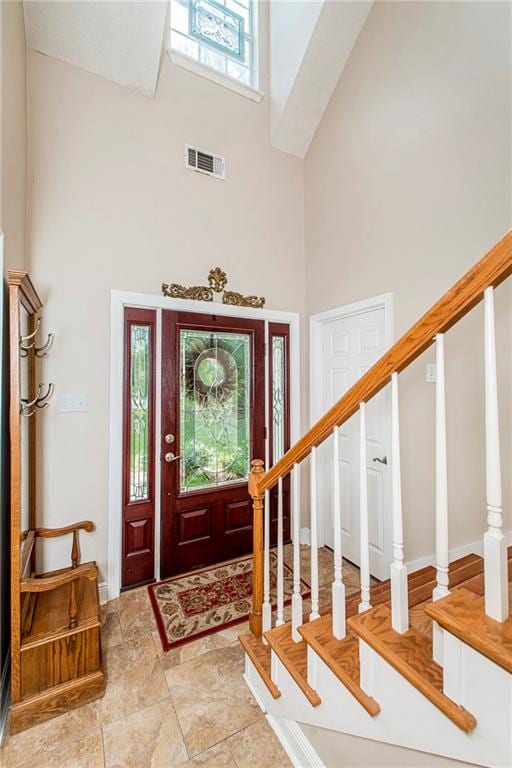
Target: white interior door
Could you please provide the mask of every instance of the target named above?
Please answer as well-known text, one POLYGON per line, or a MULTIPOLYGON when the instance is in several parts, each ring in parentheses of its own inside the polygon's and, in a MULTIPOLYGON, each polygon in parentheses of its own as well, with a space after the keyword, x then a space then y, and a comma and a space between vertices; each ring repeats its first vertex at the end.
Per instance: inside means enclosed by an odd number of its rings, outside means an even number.
MULTIPOLYGON (((322 413, 332 406, 371 366, 386 350, 386 320, 384 306, 328 320, 323 323, 317 339, 321 346, 322 371, 321 402, 322 413)), ((381 391, 367 406, 367 469, 369 516, 370 570, 377 579, 389 579, 390 551, 390 513, 389 474, 387 440, 387 392, 381 391)), ((340 428, 340 488, 342 524, 342 553, 345 558, 356 564, 360 562, 359 517, 359 415, 356 414, 340 428)), ((325 545, 333 547, 333 436, 319 450, 319 468, 322 474, 320 506, 323 512, 325 545)))

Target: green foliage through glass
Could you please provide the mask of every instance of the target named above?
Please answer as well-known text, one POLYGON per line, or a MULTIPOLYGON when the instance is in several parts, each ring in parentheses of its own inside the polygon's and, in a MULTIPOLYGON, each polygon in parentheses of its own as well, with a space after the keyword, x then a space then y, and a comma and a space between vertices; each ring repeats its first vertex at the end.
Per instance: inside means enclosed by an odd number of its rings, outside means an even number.
POLYGON ((180 492, 217 487, 246 480, 249 472, 250 452, 250 335, 240 333, 181 330, 180 335, 180 492))
POLYGON ((149 488, 148 483, 149 397, 150 329, 149 325, 131 325, 131 369, 130 373, 131 389, 130 395, 131 409, 130 434, 130 501, 139 501, 148 499, 149 488))
POLYGON ((284 455, 285 425, 285 415, 284 411, 285 401, 285 336, 272 336, 272 372, 273 376, 272 385, 272 454, 274 464, 284 455))

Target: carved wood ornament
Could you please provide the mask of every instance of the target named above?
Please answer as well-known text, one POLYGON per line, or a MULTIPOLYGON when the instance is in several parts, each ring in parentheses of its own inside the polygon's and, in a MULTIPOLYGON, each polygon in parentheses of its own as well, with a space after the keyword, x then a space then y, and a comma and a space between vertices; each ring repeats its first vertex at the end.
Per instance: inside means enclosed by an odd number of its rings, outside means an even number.
POLYGON ((172 298, 190 299, 209 302, 217 301, 226 305, 241 306, 255 308, 263 308, 265 303, 265 298, 252 295, 246 296, 238 292, 225 290, 228 280, 225 272, 218 267, 211 269, 208 275, 208 286, 196 286, 186 287, 176 283, 170 284, 162 283, 162 289, 163 295, 172 298))

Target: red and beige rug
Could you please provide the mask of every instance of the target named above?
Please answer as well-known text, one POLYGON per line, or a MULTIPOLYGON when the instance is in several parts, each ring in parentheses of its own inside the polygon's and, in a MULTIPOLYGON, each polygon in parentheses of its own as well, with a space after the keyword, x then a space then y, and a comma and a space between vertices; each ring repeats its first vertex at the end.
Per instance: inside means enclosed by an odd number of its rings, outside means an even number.
MULTIPOLYGON (((164 651, 227 627, 244 621, 248 618, 252 602, 252 556, 173 578, 160 583, 148 586, 149 595, 164 651)), ((293 590, 293 573, 288 565, 284 563, 284 588, 285 604, 289 604, 293 590)), ((276 597, 276 570, 277 556, 275 552, 271 552, 271 602, 275 607, 276 597)), ((301 592, 304 597, 309 596, 309 584, 301 579, 301 592)))

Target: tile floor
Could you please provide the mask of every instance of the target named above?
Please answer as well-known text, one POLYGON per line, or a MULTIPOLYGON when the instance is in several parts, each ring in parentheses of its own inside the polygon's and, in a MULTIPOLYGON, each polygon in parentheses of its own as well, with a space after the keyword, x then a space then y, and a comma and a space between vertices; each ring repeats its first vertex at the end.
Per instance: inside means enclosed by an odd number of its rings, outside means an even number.
MULTIPOLYGON (((241 623, 163 654, 146 587, 124 593, 102 608, 102 637, 107 686, 105 696, 101 699, 7 739, 0 752, 0 765, 4 768, 182 768, 286 768, 291 764, 243 680, 244 658, 236 636, 249 626, 241 623)), ((332 554, 327 550, 321 550, 319 560, 320 601, 330 601, 330 586, 333 571, 332 554)), ((349 593, 358 588, 358 572, 351 565, 343 569, 349 593)), ((308 573, 309 548, 303 546, 301 554, 304 575, 308 573)))

